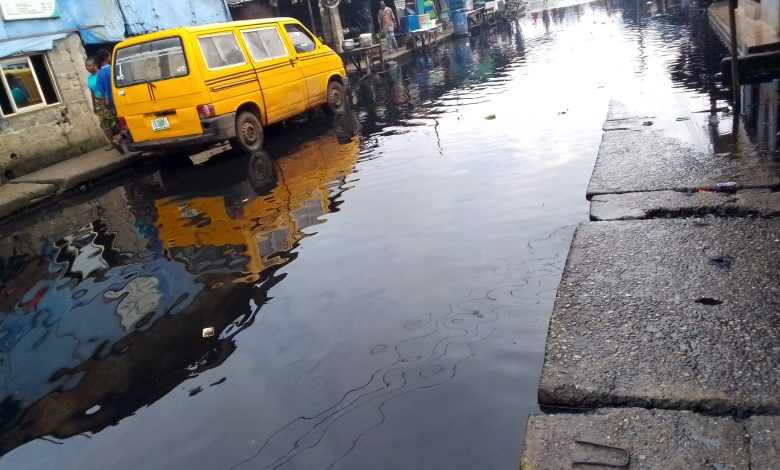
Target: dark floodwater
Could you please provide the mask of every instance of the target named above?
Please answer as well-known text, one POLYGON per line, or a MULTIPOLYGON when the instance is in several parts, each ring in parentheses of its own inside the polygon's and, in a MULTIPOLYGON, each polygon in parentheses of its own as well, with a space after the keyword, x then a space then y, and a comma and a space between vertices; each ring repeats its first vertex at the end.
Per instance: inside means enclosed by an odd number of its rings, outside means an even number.
POLYGON ((544 3, 530 5, 535 12, 507 30, 442 45, 442 51, 392 69, 387 78, 362 81, 352 113, 272 128, 267 151, 253 155, 223 154, 197 166, 145 167, 124 182, 108 183, 5 225, 0 246, 0 423, 3 469, 171 469, 327 469, 517 469, 526 417, 534 411, 547 322, 574 227, 588 217, 584 192, 594 163, 609 102, 615 98, 632 108, 652 110, 669 128, 711 152, 729 145, 730 112, 713 76, 723 51, 698 11, 680 14, 680 7, 632 2, 596 2, 544 10, 544 3), (201 337, 206 326, 216 329, 213 338, 201 337))

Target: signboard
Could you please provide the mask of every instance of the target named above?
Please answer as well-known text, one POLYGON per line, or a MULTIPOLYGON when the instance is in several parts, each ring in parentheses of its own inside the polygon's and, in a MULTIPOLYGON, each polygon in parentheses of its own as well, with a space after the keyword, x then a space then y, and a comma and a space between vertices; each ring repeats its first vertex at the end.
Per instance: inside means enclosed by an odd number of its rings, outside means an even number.
POLYGON ((2 10, 3 19, 7 21, 16 20, 48 18, 60 18, 60 13, 55 0, 0 0, 0 10, 2 10))

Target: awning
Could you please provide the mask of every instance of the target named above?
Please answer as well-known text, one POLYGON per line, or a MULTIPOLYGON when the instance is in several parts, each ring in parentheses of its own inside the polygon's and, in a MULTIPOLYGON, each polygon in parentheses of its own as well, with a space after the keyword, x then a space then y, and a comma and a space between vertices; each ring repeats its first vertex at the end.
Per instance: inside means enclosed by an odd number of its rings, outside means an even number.
POLYGON ((0 58, 16 55, 23 55, 51 50, 54 47, 53 42, 67 37, 68 33, 55 33, 44 36, 0 41, 0 58))

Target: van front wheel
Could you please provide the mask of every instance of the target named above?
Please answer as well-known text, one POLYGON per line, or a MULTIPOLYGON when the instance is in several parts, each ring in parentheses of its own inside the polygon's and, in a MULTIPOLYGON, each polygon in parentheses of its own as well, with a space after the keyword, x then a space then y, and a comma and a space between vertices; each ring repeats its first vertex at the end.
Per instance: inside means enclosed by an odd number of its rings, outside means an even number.
POLYGON ((264 142, 264 135, 262 126, 258 118, 252 113, 247 111, 243 111, 236 117, 236 137, 232 142, 234 146, 248 153, 253 153, 262 149, 264 142))
POLYGON ((346 101, 345 89, 343 84, 337 81, 332 81, 328 83, 327 94, 327 100, 325 109, 331 113, 336 113, 344 109, 346 101))

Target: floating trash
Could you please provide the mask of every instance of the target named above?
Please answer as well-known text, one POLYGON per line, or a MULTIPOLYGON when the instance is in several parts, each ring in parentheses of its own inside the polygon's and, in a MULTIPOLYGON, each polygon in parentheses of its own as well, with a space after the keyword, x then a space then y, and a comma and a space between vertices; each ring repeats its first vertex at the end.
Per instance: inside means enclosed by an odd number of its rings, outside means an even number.
POLYGON ((727 182, 718 182, 717 185, 717 190, 720 192, 734 192, 736 191, 738 186, 736 182, 729 181, 727 182))
POLYGON ((213 327, 206 327, 208 328, 203 328, 202 333, 202 337, 205 338, 213 337, 215 335, 215 331, 213 327))

